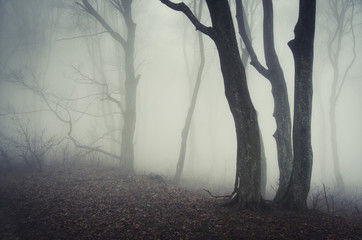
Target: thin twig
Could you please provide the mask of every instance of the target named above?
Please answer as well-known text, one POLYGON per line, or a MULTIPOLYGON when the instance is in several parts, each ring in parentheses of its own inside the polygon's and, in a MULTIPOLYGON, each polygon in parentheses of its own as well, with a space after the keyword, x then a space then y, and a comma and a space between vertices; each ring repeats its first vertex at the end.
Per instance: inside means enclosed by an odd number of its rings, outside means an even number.
POLYGON ((107 31, 103 31, 101 32, 90 34, 88 34, 76 36, 65 38, 58 39, 55 41, 59 42, 57 41, 63 41, 72 40, 80 38, 89 37, 100 35, 109 32, 107 31))
POLYGON ((212 197, 217 199, 218 198, 224 198, 224 199, 232 197, 230 196, 232 195, 227 195, 219 196, 213 195, 210 191, 206 189, 201 189, 206 192, 212 197))

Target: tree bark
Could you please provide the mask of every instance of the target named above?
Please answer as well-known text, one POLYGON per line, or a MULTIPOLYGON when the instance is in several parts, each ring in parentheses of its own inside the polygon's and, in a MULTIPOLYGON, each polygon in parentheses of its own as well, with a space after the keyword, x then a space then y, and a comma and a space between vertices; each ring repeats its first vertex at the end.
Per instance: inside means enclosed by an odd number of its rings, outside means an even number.
POLYGON ((291 178, 286 192, 281 201, 282 205, 288 208, 299 210, 303 210, 307 208, 307 197, 310 189, 311 173, 312 171, 313 157, 311 142, 311 125, 312 103, 313 88, 312 83, 314 44, 315 22, 316 0, 299 0, 299 16, 298 21, 294 30, 295 38, 289 42, 289 46, 293 54, 295 66, 295 86, 294 109, 293 138, 294 159, 291 178))
POLYGON ((238 49, 234 28, 229 6, 228 1, 224 0, 207 0, 213 27, 213 33, 212 37, 218 50, 222 74, 224 79, 225 93, 232 114, 234 119, 237 141, 237 161, 235 187, 233 196, 238 202, 239 207, 244 208, 259 208, 261 203, 260 186, 260 160, 261 156, 260 151, 260 138, 258 122, 256 112, 251 100, 246 81, 245 69, 242 63, 238 49))
POLYGON ((292 152, 291 129, 291 119, 290 108, 287 89, 283 71, 279 62, 279 60, 275 50, 274 41, 273 14, 273 8, 272 1, 268 0, 263 0, 263 10, 264 14, 263 27, 263 32, 264 52, 267 69, 261 65, 252 46, 250 38, 248 37, 247 30, 248 23, 245 21, 243 4, 241 0, 236 0, 236 16, 240 34, 248 51, 251 58, 251 65, 270 82, 272 87, 272 94, 274 101, 274 116, 276 123, 276 130, 273 136, 274 136, 277 148, 279 171, 279 185, 277 193, 274 200, 279 201, 281 197, 285 194, 290 178, 292 170, 292 163, 293 157, 292 152))
POLYGON ((245 71, 239 52, 232 18, 229 5, 227 0, 206 0, 212 23, 212 27, 207 27, 200 23, 184 3, 173 3, 167 0, 160 1, 175 10, 181 11, 185 14, 198 30, 209 36, 215 43, 219 54, 220 64, 225 86, 225 94, 232 114, 234 119, 237 141, 237 157, 235 187, 230 202, 237 202, 240 208, 260 208, 262 201, 260 190, 260 160, 261 156, 260 149, 260 139, 258 122, 256 112, 251 100, 247 85, 245 71))

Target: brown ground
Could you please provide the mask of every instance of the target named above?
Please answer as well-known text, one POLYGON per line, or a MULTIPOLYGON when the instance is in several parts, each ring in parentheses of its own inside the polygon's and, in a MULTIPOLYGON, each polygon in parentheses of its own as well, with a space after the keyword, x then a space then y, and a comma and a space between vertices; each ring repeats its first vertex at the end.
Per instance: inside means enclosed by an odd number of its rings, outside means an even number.
POLYGON ((148 176, 136 176, 130 177, 119 174, 116 170, 89 170, 77 171, 73 170, 71 174, 60 171, 41 173, 13 173, 0 176, 0 239, 181 239, 362 239, 362 226, 355 221, 330 216, 314 211, 299 213, 273 208, 267 211, 261 212, 240 211, 233 207, 225 207, 219 206, 219 202, 203 191, 191 191, 170 185, 159 179, 152 179, 148 176))

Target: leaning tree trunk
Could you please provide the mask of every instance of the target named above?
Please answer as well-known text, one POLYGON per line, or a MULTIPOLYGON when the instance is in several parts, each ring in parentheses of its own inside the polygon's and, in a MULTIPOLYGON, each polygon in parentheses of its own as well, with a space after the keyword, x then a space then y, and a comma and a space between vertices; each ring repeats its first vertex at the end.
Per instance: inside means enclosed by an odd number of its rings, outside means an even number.
POLYGON ((159 0, 164 4, 177 11, 181 11, 185 14, 198 30, 209 36, 215 42, 219 55, 221 69, 224 81, 225 93, 230 109, 234 119, 237 141, 237 156, 235 188, 232 197, 231 202, 238 202, 239 207, 244 208, 259 208, 262 202, 260 191, 260 139, 258 122, 256 112, 251 100, 247 85, 246 79, 245 70, 240 57, 232 18, 229 5, 227 0, 207 0, 212 23, 212 27, 207 27, 199 22, 190 9, 183 3, 174 3, 168 0, 159 0))
POLYGON ((291 118, 287 87, 285 81, 284 74, 274 47, 273 8, 272 1, 268 0, 263 0, 264 16, 264 25, 263 29, 264 33, 264 48, 266 64, 269 69, 269 78, 272 88, 272 94, 274 101, 274 116, 276 123, 276 130, 273 136, 274 136, 276 142, 279 168, 279 186, 274 200, 278 201, 285 194, 290 178, 292 170, 292 161, 293 157, 292 152, 291 129, 291 118))
POLYGON ((261 202, 260 187, 260 160, 261 156, 260 151, 260 138, 258 122, 256 112, 251 100, 247 85, 245 71, 238 49, 232 18, 227 0, 207 0, 208 7, 210 12, 214 33, 212 36, 218 50, 222 74, 224 79, 225 93, 232 114, 234 119, 237 141, 237 161, 235 187, 233 197, 241 208, 259 208, 261 202))
POLYGON ((295 87, 293 137, 294 160, 291 179, 286 193, 281 202, 285 207, 297 210, 303 210, 307 208, 307 198, 310 188, 311 174, 312 170, 313 156, 311 142, 311 127, 312 99, 313 89, 312 84, 313 62, 314 41, 315 23, 316 0, 299 0, 299 17, 294 31, 295 35, 295 39, 289 42, 289 46, 293 54, 295 66, 295 87))
MULTIPOLYGON (((191 101, 186 118, 184 127, 182 131, 182 137, 179 158, 177 163, 176 172, 174 178, 174 182, 179 184, 181 177, 184 166, 188 136, 190 129, 193 115, 195 108, 199 90, 202 78, 202 74, 204 69, 205 63, 205 56, 203 38, 201 33, 199 31, 198 36, 200 52, 200 64, 198 70, 197 77, 192 97, 191 101)), ((201 17, 202 9, 202 1, 200 1, 199 4, 199 15, 198 13, 199 18, 201 17)))
POLYGON ((264 52, 267 68, 263 67, 259 61, 251 43, 248 32, 248 24, 245 17, 243 4, 241 0, 236 0, 236 17, 238 24, 240 36, 241 36, 248 51, 251 59, 251 63, 259 73, 263 75, 271 83, 273 100, 274 100, 274 116, 276 124, 276 130, 273 136, 274 136, 276 143, 278 157, 279 175, 279 185, 275 200, 276 201, 280 200, 281 196, 285 194, 290 179, 292 168, 292 157, 291 124, 290 108, 287 89, 283 71, 279 62, 279 60, 275 50, 274 41, 273 14, 273 8, 272 1, 268 0, 263 0, 263 10, 264 14, 263 25, 263 32, 264 52))

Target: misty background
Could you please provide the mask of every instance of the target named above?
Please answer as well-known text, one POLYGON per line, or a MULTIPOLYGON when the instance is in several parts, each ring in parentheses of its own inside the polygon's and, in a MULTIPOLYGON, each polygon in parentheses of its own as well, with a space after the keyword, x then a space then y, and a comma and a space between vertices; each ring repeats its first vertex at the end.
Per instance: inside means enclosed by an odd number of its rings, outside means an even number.
MULTIPOLYGON (((119 109, 114 102, 106 101, 104 85, 97 84, 106 79, 108 93, 121 102, 124 91, 124 61, 122 49, 94 18, 81 9, 73 0, 0 0, 0 146, 9 158, 13 166, 26 164, 24 157, 30 144, 44 156, 43 168, 58 166, 69 169, 83 164, 119 166, 119 159, 98 152, 77 148, 68 136, 69 124, 59 119, 72 119, 72 135, 76 142, 119 155, 123 120, 119 109)), ((170 178, 174 175, 180 149, 181 135, 195 82, 200 55, 197 40, 197 31, 182 14, 171 10, 158 1, 139 0, 132 3, 133 20, 137 25, 135 45, 135 69, 140 78, 137 90, 137 116, 134 140, 135 168, 137 173, 156 173, 170 178)), ((187 186, 194 185, 211 188, 224 188, 226 192, 232 190, 235 176, 236 154, 236 136, 232 117, 224 93, 224 88, 216 48, 212 41, 204 36, 205 67, 190 131, 182 181, 187 186)), ((315 43, 312 141, 314 157, 312 176, 312 189, 324 184, 332 189, 336 186, 329 126, 330 97, 334 72, 328 57, 328 41, 331 37, 336 23, 328 9, 328 0, 318 1, 315 43)), ((347 74, 336 105, 337 140, 340 171, 346 187, 351 191, 361 191, 362 143, 361 139, 362 101, 362 45, 362 19, 361 4, 357 1, 352 20, 356 57, 347 74)), ((270 83, 251 66, 247 65, 247 77, 253 103, 257 110, 267 158, 267 178, 268 198, 272 198, 278 185, 278 168, 276 146, 273 136, 275 124, 270 83)), ((293 30, 298 17, 298 0, 280 0, 274 2, 274 31, 276 50, 282 65, 287 83, 290 103, 293 113, 294 66, 293 57, 287 44, 294 36, 293 30)), ((253 15, 247 17, 253 20, 251 32, 255 51, 263 64, 262 21, 262 8, 260 3, 253 15)), ((91 1, 118 32, 124 33, 124 24, 120 16, 108 1, 91 1)), ((353 57, 353 36, 347 31, 342 40, 339 62, 341 77, 353 57)), ((211 25, 205 6, 201 21, 206 25, 211 25)), ((1 171, 6 167, 2 154, 1 171)))

